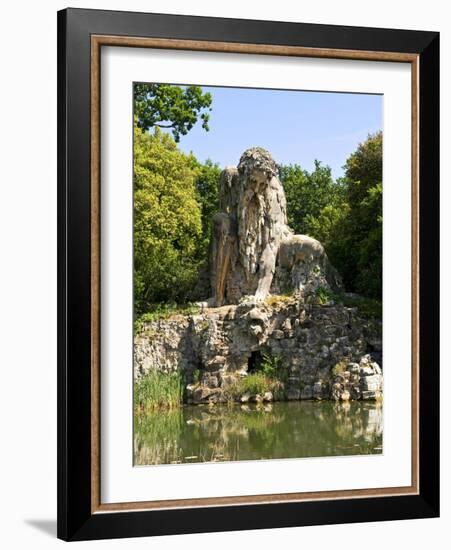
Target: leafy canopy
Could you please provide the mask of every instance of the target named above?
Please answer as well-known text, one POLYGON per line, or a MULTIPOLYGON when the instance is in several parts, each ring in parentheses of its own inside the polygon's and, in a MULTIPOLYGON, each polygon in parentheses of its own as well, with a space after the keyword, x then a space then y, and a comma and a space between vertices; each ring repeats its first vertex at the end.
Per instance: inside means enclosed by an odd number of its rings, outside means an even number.
POLYGON ((355 263, 353 269, 348 263, 344 275, 352 281, 356 291, 371 297, 381 297, 382 291, 382 149, 382 131, 368 137, 348 159, 345 166, 346 198, 349 205, 349 215, 342 228, 342 232, 347 236, 351 252, 347 260, 355 263))
POLYGON ((342 275, 346 289, 376 299, 382 299, 382 131, 368 137, 347 160, 345 166, 345 176, 334 184, 324 183, 317 194, 314 186, 303 182, 313 176, 300 172, 294 186, 293 181, 288 180, 288 188, 293 187, 287 194, 287 205, 289 217, 295 212, 300 213, 295 228, 308 234, 322 242, 332 263, 342 275))
POLYGON ((160 302, 184 302, 196 281, 199 264, 199 243, 202 237, 201 208, 197 200, 196 179, 199 173, 199 166, 193 156, 182 153, 177 147, 172 137, 156 128, 153 135, 143 132, 135 125, 134 158, 134 231, 135 306, 138 313, 149 310, 152 304, 160 302))
POLYGON ((208 158, 204 165, 199 164, 199 171, 196 182, 197 199, 201 209, 202 241, 202 254, 206 257, 208 251, 208 247, 211 235, 211 227, 213 215, 218 212, 219 206, 219 184, 221 169, 217 163, 214 163, 208 158))
POLYGON ((280 169, 280 177, 285 191, 287 202, 287 213, 289 226, 298 234, 309 234, 310 226, 309 219, 318 217, 323 208, 338 201, 342 193, 342 188, 339 183, 335 183, 332 178, 330 167, 322 165, 320 161, 315 160, 315 169, 310 173, 302 168, 298 164, 281 166, 280 169))
POLYGON ((208 132, 209 112, 211 108, 212 98, 210 93, 203 93, 202 88, 198 86, 191 86, 183 87, 165 84, 141 84, 134 84, 134 106, 138 127, 145 131, 155 127, 170 128, 176 143, 180 140, 181 135, 186 135, 193 127, 200 117, 203 128, 208 132))

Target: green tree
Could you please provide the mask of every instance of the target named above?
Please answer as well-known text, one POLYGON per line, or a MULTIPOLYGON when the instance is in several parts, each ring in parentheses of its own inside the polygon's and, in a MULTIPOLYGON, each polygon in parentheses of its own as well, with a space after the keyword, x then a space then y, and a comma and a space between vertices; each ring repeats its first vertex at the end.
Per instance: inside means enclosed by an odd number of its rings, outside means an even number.
POLYGON ((176 143, 180 140, 181 135, 186 135, 193 127, 200 117, 203 128, 208 132, 209 112, 211 108, 212 98, 210 93, 203 93, 202 88, 198 86, 191 86, 183 87, 165 84, 148 84, 140 83, 134 85, 134 108, 138 126, 144 131, 155 127, 170 128, 176 143))
POLYGON ((349 215, 343 225, 342 231, 346 231, 350 253, 349 258, 353 265, 346 265, 346 278, 357 292, 376 298, 382 298, 382 131, 368 137, 347 160, 345 167, 346 191, 346 199, 349 206, 349 215))
POLYGON ((369 136, 347 160, 345 166, 345 176, 339 182, 340 193, 331 195, 330 203, 322 208, 319 213, 310 212, 304 219, 304 225, 307 233, 321 241, 325 248, 329 257, 342 276, 346 289, 377 299, 382 299, 382 132, 369 136))
POLYGON ((204 165, 199 165, 199 174, 196 181, 197 198, 201 208, 202 242, 200 252, 205 260, 211 236, 211 223, 213 215, 218 211, 219 205, 219 182, 221 170, 218 164, 214 163, 209 158, 204 165))
POLYGON ((199 263, 198 243, 202 236, 201 215, 201 208, 197 200, 196 180, 200 172, 197 162, 192 155, 186 155, 179 151, 173 138, 156 128, 154 134, 144 133, 135 126, 134 157, 134 253, 135 309, 137 314, 150 309, 152 304, 160 302, 184 302, 196 280, 199 263))
POLYGON ((333 246, 337 243, 336 235, 336 231, 342 220, 346 218, 349 213, 349 208, 346 202, 342 200, 342 202, 325 206, 316 217, 309 214, 306 217, 305 224, 307 229, 306 233, 320 241, 326 248, 329 254, 335 256, 338 251, 337 247, 333 246))
POLYGON ((339 182, 334 182, 331 173, 330 167, 324 166, 317 160, 315 160, 315 169, 310 173, 302 168, 298 164, 281 166, 280 169, 280 177, 286 193, 288 222, 291 228, 298 234, 310 234, 312 221, 317 218, 325 207, 332 206, 339 202, 342 192, 342 187, 339 182))

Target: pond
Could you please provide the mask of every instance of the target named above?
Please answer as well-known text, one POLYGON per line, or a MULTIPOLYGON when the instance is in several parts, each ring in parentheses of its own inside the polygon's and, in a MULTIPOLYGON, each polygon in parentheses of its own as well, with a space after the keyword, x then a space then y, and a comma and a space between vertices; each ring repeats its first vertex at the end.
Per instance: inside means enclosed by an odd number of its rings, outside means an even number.
POLYGON ((382 403, 364 402, 299 401, 295 402, 280 402, 262 405, 209 405, 184 406, 178 409, 136 416, 135 420, 134 461, 135 465, 165 464, 290 458, 375 454, 382 453, 382 403))

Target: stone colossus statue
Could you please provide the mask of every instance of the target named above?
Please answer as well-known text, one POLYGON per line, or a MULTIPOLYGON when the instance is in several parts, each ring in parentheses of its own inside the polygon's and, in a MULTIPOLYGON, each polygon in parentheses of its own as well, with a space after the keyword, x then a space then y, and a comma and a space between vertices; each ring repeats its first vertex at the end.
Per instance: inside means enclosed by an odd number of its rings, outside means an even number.
POLYGON ((229 167, 223 170, 220 179, 220 212, 213 217, 213 233, 210 257, 210 278, 212 297, 208 303, 212 306, 220 306, 224 304, 236 304, 245 297, 252 297, 256 301, 263 301, 271 292, 277 294, 289 292, 306 296, 321 286, 335 290, 340 287, 339 276, 329 262, 323 247, 317 240, 305 235, 295 235, 288 225, 285 193, 278 176, 278 167, 267 150, 257 147, 245 151, 241 157, 238 167, 229 167))

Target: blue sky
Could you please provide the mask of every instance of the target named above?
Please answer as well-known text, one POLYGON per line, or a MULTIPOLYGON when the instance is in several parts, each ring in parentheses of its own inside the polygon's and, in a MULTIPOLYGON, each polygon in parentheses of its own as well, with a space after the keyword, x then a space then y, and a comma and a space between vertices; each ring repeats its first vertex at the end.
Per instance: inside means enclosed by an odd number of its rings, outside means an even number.
POLYGON ((344 174, 342 168, 347 158, 368 135, 382 129, 382 96, 378 95, 252 89, 248 88, 220 88, 202 86, 203 90, 210 92, 213 98, 209 132, 204 131, 199 123, 185 136, 181 137, 179 147, 186 152, 192 151, 201 163, 208 158, 222 166, 237 164, 243 151, 252 146, 260 146, 269 150, 276 162, 281 164, 296 163, 308 170, 312 170, 316 158, 331 167, 334 179, 344 174))

